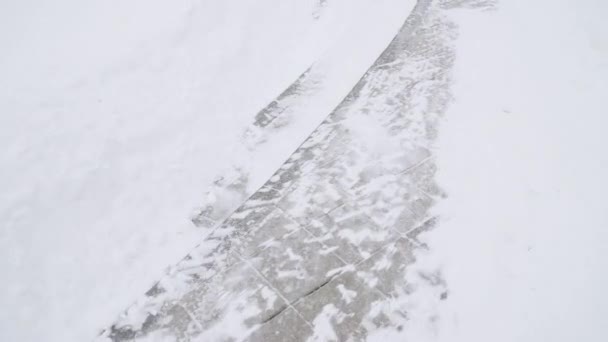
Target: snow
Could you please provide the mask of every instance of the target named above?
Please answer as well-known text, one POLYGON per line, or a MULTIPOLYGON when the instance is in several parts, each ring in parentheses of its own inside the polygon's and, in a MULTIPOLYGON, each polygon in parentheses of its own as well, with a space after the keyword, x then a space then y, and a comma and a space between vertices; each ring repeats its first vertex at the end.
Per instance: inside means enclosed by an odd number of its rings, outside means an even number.
MULTIPOLYGON (((200 265, 208 262, 219 269, 224 260, 212 253, 233 228, 216 231, 215 240, 204 240, 211 229, 196 228, 191 221, 204 206, 214 207, 213 224, 219 223, 270 178, 270 183, 290 182, 273 173, 344 98, 394 36, 415 2, 394 0, 272 1, 186 1, 177 3, 149 0, 89 2, 26 0, 0 3, 0 47, 0 262, 3 278, 0 294, 0 341, 90 341, 159 278, 165 294, 131 307, 119 322, 136 330, 163 299, 192 290, 181 272, 192 266, 207 281, 215 274, 200 265), (282 116, 267 127, 256 126, 257 113, 276 98, 282 116), (168 265, 173 265, 201 241, 192 258, 167 271, 171 279, 162 278, 168 265), (302 81, 302 89, 278 98, 295 80, 302 81)), ((608 212, 606 205, 608 162, 604 97, 608 86, 608 5, 599 0, 501 1, 492 9, 491 0, 437 1, 418 14, 428 20, 408 44, 396 46, 422 54, 395 69, 377 70, 375 92, 364 89, 348 111, 351 148, 363 153, 365 164, 392 164, 391 150, 402 152, 418 164, 437 162, 437 180, 448 195, 431 210, 439 218, 435 229, 414 238, 430 248, 417 248, 403 285, 409 295, 390 298, 392 307, 408 311, 405 329, 377 329, 367 340, 458 341, 607 341, 608 289, 608 212), (447 69, 453 47, 457 53, 450 91, 453 98, 441 123, 437 150, 417 149, 386 133, 385 126, 357 110, 392 119, 396 111, 382 112, 407 84, 420 78, 441 87, 444 75, 416 48, 439 54, 447 69)), ((288 229, 279 222, 258 241, 271 262, 264 271, 274 273, 290 299, 277 296, 277 290, 249 279, 263 278, 251 260, 232 270, 227 279, 215 278, 208 302, 221 297, 224 286, 240 295, 225 303, 227 315, 201 338, 246 337, 253 331, 240 323, 302 295, 292 284, 303 279, 309 284, 355 270, 355 265, 327 264, 315 271, 278 266, 276 260, 305 262, 334 255, 339 246, 322 249, 302 232, 290 233, 286 249, 270 237, 288 229), (244 304, 259 295, 263 307, 244 304)), ((358 282, 330 283, 309 300, 326 301, 333 285, 338 299, 299 317, 305 308, 289 308, 265 328, 289 335, 315 326, 310 339, 323 341, 353 332, 348 319, 370 313, 361 309, 384 284, 362 272, 367 292, 352 286, 358 282)), ((364 257, 372 255, 362 241, 387 239, 355 218, 327 179, 311 177, 277 206, 304 224, 314 212, 352 219, 337 233, 364 257)), ((390 177, 378 177, 374 167, 345 169, 344 174, 365 174, 367 185, 355 194, 365 213, 383 227, 393 225, 415 185, 399 184, 403 170, 390 177)), ((423 91, 406 98, 411 121, 403 138, 425 141, 435 121, 424 109, 430 106, 423 91)), ((377 259, 373 271, 402 267, 387 256, 377 259)), ((178 315, 193 315, 181 301, 170 308, 178 315)), ((146 340, 169 341, 160 329, 146 336, 146 340)), ((246 210, 231 217, 243 220, 249 216, 246 210)))
POLYGON ((0 3, 0 74, 0 147, 0 265, 4 274, 0 297, 0 339, 15 341, 78 341, 90 339, 151 284, 208 233, 194 227, 189 220, 203 203, 203 195, 218 176, 235 165, 252 179, 246 191, 253 191, 257 183, 264 181, 343 97, 393 37, 412 3, 393 0, 375 1, 288 2, 272 1, 187 1, 170 5, 162 1, 46 2, 32 0, 0 3), (256 163, 247 164, 249 153, 242 139, 256 113, 315 62, 325 77, 314 100, 293 113, 295 120, 276 141, 271 139, 255 156, 256 163))
POLYGON ((323 307, 322 312, 316 317, 313 323, 314 328, 314 335, 309 338, 308 341, 337 341, 338 337, 331 323, 332 319, 340 320, 343 315, 338 308, 336 308, 334 304, 328 304, 323 307))
POLYGON ((421 307, 411 316, 425 319, 431 313, 439 314, 439 323, 423 326, 420 320, 411 335, 418 341, 608 341, 608 327, 605 322, 608 312, 608 253, 608 211, 606 205, 608 162, 606 130, 608 123, 605 101, 608 84, 608 27, 604 18, 608 8, 603 1, 500 1, 496 10, 484 11, 471 9, 454 11, 452 18, 458 25, 457 55, 452 92, 455 100, 446 113, 439 135, 438 180, 449 196, 435 209, 442 219, 436 230, 426 236, 431 253, 419 252, 418 270, 440 270, 449 290, 447 300, 440 303, 429 287, 414 297, 421 307))
MULTIPOLYGON (((405 18, 414 6, 414 1, 385 0, 381 2, 349 2, 348 11, 355 13, 349 16, 348 30, 311 65, 304 76, 298 79, 298 88, 290 94, 278 100, 276 112, 280 117, 267 127, 248 127, 243 134, 243 143, 237 146, 233 153, 239 156, 232 163, 229 168, 219 172, 217 180, 207 193, 202 207, 213 207, 213 219, 220 222, 237 209, 239 205, 264 184, 270 174, 276 171, 283 163, 334 108, 339 105, 367 69, 377 58, 399 29, 405 18), (382 25, 373 24, 382 21, 382 25)), ((332 7, 325 3, 323 8, 326 17, 332 7)), ((338 9, 345 13, 345 8, 338 9)))

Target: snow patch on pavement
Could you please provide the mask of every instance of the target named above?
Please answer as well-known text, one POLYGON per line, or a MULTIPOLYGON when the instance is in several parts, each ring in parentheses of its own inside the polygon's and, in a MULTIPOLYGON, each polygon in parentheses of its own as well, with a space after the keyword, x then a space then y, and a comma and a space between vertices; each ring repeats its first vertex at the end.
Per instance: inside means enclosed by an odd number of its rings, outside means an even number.
POLYGON ((237 171, 226 176, 240 186, 236 196, 217 199, 229 207, 264 179, 327 114, 326 108, 340 101, 341 90, 324 92, 322 106, 308 106, 304 114, 315 113, 302 121, 294 116, 292 127, 254 156, 251 165, 241 138, 256 113, 316 61, 326 57, 322 73, 327 72, 328 88, 342 87, 346 93, 352 78, 358 78, 390 39, 407 13, 393 10, 397 1, 327 1, 317 16, 311 2, 239 1, 166 3, 161 1, 106 1, 93 4, 70 0, 51 3, 29 1, 0 3, 0 45, 4 49, 0 61, 0 111, 0 222, 0 263, 5 275, 0 296, 0 334, 1 340, 36 341, 86 341, 156 279, 207 234, 193 227, 189 217, 200 208, 203 193, 219 174, 237 164, 237 171), (350 51, 350 64, 331 52, 333 46, 339 52, 350 51), (357 45, 357 34, 363 32, 367 45, 357 45), (337 62, 344 64, 337 74, 331 74, 337 62))
MULTIPOLYGON (((278 97, 260 111, 256 116, 255 122, 244 130, 241 141, 232 153, 240 157, 233 159, 231 166, 221 171, 205 195, 200 212, 193 219, 199 226, 212 227, 226 219, 241 203, 262 186, 268 178, 308 136, 344 99, 352 88, 379 56, 397 32, 414 5, 414 1, 385 0, 380 2, 365 1, 351 2, 348 8, 349 16, 340 20, 348 20, 347 27, 337 41, 329 48, 292 84, 278 97), (382 22, 382 25, 372 24, 382 22)), ((324 3, 324 18, 335 16, 344 16, 344 9, 340 8, 341 12, 337 12, 335 2, 324 3)))

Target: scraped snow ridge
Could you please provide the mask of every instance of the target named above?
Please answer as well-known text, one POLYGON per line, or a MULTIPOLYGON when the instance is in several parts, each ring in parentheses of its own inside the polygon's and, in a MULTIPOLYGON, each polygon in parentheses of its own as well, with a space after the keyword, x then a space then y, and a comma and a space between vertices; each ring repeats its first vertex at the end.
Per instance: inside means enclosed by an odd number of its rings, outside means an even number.
MULTIPOLYGON (((249 177, 243 195, 265 180, 344 96, 394 36, 412 4, 395 0, 323 1, 189 1, 171 4, 161 1, 107 1, 91 3, 63 0, 51 3, 30 1, 0 3, 0 75, 0 146, 0 222, 0 265, 4 271, 0 306, 12 309, 0 311, 0 336, 6 341, 81 341, 91 337, 170 266, 207 234, 206 230, 196 229, 190 220, 205 202, 205 193, 221 173, 240 168, 249 177), (254 123, 256 114, 312 66, 322 76, 317 83, 319 89, 292 114, 292 122, 272 140, 267 132, 267 143, 250 155, 243 133, 254 123)), ((227 198, 226 212, 242 198, 227 198)))
POLYGON ((0 335, 0 341, 197 341, 238 340, 475 342, 608 341, 608 264, 607 155, 605 95, 608 89, 608 5, 600 0, 305 0, 187 0, 180 2, 153 0, 58 1, 23 0, 0 2, 0 335))

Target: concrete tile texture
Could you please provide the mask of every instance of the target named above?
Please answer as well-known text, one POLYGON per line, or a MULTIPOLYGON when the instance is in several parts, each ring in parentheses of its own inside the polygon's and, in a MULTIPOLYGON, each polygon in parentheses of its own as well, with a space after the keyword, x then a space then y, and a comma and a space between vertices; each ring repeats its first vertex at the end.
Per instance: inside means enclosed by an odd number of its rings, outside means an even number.
MULTIPOLYGON (((407 269, 415 260, 414 249, 425 247, 419 240, 420 233, 433 227, 436 221, 428 211, 443 194, 434 181, 435 166, 432 151, 437 123, 449 100, 449 74, 454 58, 450 43, 454 36, 454 29, 443 13, 456 6, 449 1, 420 0, 393 41, 346 98, 267 182, 207 238, 100 335, 100 341, 356 341, 364 341, 376 328, 403 330, 407 319, 407 309, 394 299, 408 295, 407 269)), ((260 112, 259 119, 261 126, 276 118, 260 112)), ((288 96, 297 96, 297 92, 290 91, 288 96)))

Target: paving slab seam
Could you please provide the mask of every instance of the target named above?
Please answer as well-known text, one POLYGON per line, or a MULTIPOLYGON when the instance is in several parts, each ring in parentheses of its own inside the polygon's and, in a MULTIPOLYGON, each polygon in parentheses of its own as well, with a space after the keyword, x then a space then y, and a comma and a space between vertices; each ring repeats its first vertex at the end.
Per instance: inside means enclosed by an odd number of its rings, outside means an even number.
MULTIPOLYGON (((282 293, 282 292, 277 289, 270 283, 266 277, 262 274, 252 265, 250 261, 245 259, 241 259, 241 261, 245 262, 248 266, 254 270, 259 278, 266 283, 266 285, 270 288, 286 303, 287 307, 291 308, 292 309, 312 328, 313 328, 307 320, 302 316, 300 312, 293 307, 290 302, 282 293)), ((282 312, 284 311, 286 310, 282 310, 282 312)), ((276 316, 272 317, 275 318, 276 316)))
MULTIPOLYGON (((275 206, 275 207, 297 224, 300 228, 301 229, 305 231, 312 237, 316 239, 317 237, 304 226, 295 220, 294 219, 290 214, 286 212, 281 208, 277 206, 275 206)), ((351 264, 347 262, 341 257, 333 251, 329 252, 333 255, 338 259, 345 265, 351 264)), ((324 242, 320 241, 318 242, 327 248, 330 248, 330 246, 327 246, 324 242)))
MULTIPOLYGON (((434 126, 448 99, 445 89, 452 58, 444 30, 449 29, 433 1, 419 0, 415 8, 391 43, 354 88, 274 174, 271 178, 213 230, 212 250, 193 251, 175 268, 176 276, 169 277, 168 284, 188 287, 186 294, 176 293, 150 300, 153 306, 169 297, 179 304, 202 332, 186 331, 188 321, 179 321, 184 314, 165 310, 159 317, 173 324, 157 323, 137 325, 112 339, 118 341, 166 330, 179 341, 188 341, 192 338, 207 338, 236 317, 237 322, 257 331, 246 339, 273 341, 294 331, 287 322, 302 326, 301 336, 291 335, 293 340, 302 340, 324 318, 339 335, 339 340, 364 339, 370 330, 386 327, 400 328, 402 319, 390 315, 408 316, 401 297, 397 302, 395 296, 410 292, 405 276, 416 248, 427 248, 416 237, 435 222, 429 211, 441 194, 433 180, 435 158, 429 148, 435 133, 434 126), (367 119, 379 127, 376 135, 358 135, 356 127, 367 119), (386 134, 389 144, 385 156, 377 157, 374 150, 375 138, 386 134), (265 237, 279 233, 271 244, 263 245, 265 237), (248 306, 236 311, 226 301, 248 306), (233 255, 244 267, 231 264, 233 255), (373 304, 378 311, 372 315, 367 312, 373 304), (207 309, 213 310, 214 320, 210 321, 207 309), (189 282, 189 277, 203 276, 200 280, 189 282), (296 241, 305 235, 315 240, 296 241), (265 298, 264 290, 273 295, 265 298), (249 254, 258 247, 258 254, 249 254), (386 312, 378 307, 389 306, 386 312), (355 117, 366 117, 357 122, 355 117)), ((225 331, 236 340, 237 332, 225 331)), ((130 321, 124 320, 118 329, 130 321)))

